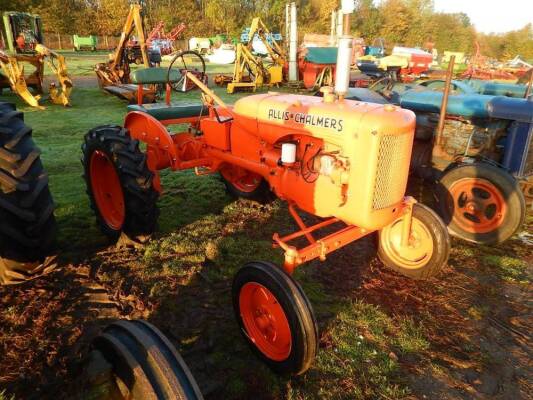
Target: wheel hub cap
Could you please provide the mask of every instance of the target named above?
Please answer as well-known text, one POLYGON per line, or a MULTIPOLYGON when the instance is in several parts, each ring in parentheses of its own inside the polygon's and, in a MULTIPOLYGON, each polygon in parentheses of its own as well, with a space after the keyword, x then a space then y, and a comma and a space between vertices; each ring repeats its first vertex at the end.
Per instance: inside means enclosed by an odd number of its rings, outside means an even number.
POLYGON ((241 290, 239 297, 239 304, 241 316, 247 334, 250 339, 265 356, 275 361, 282 361, 288 358, 290 354, 292 345, 292 340, 291 333, 287 317, 283 309, 273 294, 265 287, 259 283, 251 282, 244 285, 241 290))
POLYGON ((475 233, 487 233, 495 230, 499 228, 503 222, 507 211, 506 201, 500 190, 493 184, 485 179, 477 178, 468 178, 459 180, 452 185, 449 190, 451 200, 448 207, 453 216, 454 223, 466 232, 475 233))

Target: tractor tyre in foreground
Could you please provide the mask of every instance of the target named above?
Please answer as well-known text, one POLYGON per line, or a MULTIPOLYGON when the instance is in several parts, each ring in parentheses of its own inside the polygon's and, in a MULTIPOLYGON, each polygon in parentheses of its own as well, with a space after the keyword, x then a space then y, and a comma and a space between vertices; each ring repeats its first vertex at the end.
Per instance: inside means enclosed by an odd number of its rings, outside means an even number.
POLYGON ((151 234, 156 228, 159 211, 157 205, 159 194, 153 187, 154 174, 148 169, 145 155, 141 152, 138 141, 133 139, 129 135, 128 130, 118 126, 101 126, 91 130, 86 134, 84 143, 82 147, 83 155, 84 177, 92 207, 96 214, 98 224, 103 233, 113 240, 117 240, 122 232, 132 238, 151 234))
POLYGON ((156 327, 144 321, 139 320, 129 321, 124 320, 112 323, 93 341, 92 348, 101 354, 112 367, 113 383, 119 395, 115 397, 132 400, 154 399, 159 400, 198 400, 203 398, 198 386, 186 364, 170 342, 156 327))
POLYGON ((40 152, 32 140, 32 129, 25 124, 22 113, 16 111, 14 105, 0 102, 0 284, 11 284, 20 283, 48 272, 55 266, 54 259, 49 257, 52 252, 57 229, 54 214, 54 204, 48 185, 48 178, 40 159, 40 152))
POLYGON ((463 165, 447 171, 440 179, 438 189, 439 211, 451 234, 462 239, 479 244, 495 244, 504 242, 517 232, 524 222, 526 209, 526 203, 518 182, 508 173, 502 169, 485 163, 476 163, 469 165, 463 165))
POLYGON ((298 375, 304 373, 311 365, 317 353, 318 339, 317 325, 311 305, 299 284, 281 269, 272 263, 260 262, 251 262, 240 269, 234 279, 232 290, 233 304, 237 320, 243 335, 256 355, 277 373, 298 375))
POLYGON ((270 189, 268 182, 261 176, 237 166, 231 165, 227 165, 222 168, 220 172, 221 177, 226 187, 228 194, 235 198, 242 198, 255 201, 264 204, 272 202, 275 198, 275 197, 270 189))
POLYGON ((411 235, 407 245, 402 245, 404 219, 400 218, 379 232, 378 257, 386 267, 408 277, 415 279, 426 279, 437 275, 447 262, 450 249, 450 239, 445 225, 436 213, 428 207, 419 203, 413 205, 411 235))

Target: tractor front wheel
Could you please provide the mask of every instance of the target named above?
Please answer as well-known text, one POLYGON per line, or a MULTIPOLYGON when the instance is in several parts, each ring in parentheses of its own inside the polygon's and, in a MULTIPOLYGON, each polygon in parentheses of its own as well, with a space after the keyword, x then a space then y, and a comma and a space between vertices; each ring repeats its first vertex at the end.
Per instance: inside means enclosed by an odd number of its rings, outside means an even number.
POLYGON ((399 218, 391 224, 383 229, 379 233, 378 256, 385 266, 405 276, 415 279, 426 279, 436 275, 447 262, 450 249, 450 239, 445 225, 436 213, 426 206, 418 203, 413 206, 411 232, 406 244, 403 243, 404 217, 399 218))
POLYGON ((526 207, 524 196, 517 181, 508 173, 500 168, 484 163, 476 163, 471 165, 464 165, 451 169, 442 176, 439 182, 438 191, 439 210, 451 234, 467 241, 482 244, 491 244, 502 243, 511 237, 520 227, 524 223, 526 207))
POLYGON ((85 137, 85 141, 82 147, 83 155, 84 177, 92 207, 96 214, 98 223, 103 233, 115 241, 122 232, 133 238, 144 235, 149 235, 155 230, 159 211, 156 204, 160 194, 153 187, 154 174, 148 169, 145 155, 141 152, 138 141, 131 138, 127 130, 117 126, 103 126, 90 130, 85 137))
POLYGON ((244 266, 236 275, 232 286, 233 303, 235 314, 243 335, 256 355, 277 373, 298 375, 304 373, 311 365, 316 355, 318 342, 317 325, 311 305, 299 284, 277 266, 273 264, 264 262, 253 262, 244 266))

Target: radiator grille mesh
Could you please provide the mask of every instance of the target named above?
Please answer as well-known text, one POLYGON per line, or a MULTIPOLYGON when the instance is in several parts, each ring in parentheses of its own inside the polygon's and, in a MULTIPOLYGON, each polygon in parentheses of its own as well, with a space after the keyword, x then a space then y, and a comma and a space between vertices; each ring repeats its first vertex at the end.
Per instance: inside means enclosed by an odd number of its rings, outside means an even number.
POLYGON ((404 197, 407 180, 410 161, 409 157, 411 153, 411 135, 406 134, 400 135, 383 135, 380 140, 377 165, 376 177, 373 196, 372 206, 374 210, 380 210, 391 206, 399 202, 404 197))

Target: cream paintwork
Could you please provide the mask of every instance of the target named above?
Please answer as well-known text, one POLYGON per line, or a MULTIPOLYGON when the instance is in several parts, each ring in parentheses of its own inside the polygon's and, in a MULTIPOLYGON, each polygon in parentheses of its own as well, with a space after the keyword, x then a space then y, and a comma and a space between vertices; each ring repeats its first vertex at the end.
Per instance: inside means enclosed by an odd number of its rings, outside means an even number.
POLYGON ((368 230, 378 230, 390 224, 401 215, 403 198, 407 182, 411 150, 414 137, 415 117, 412 112, 388 105, 380 105, 347 100, 342 101, 326 102, 317 97, 293 95, 266 94, 247 97, 237 102, 233 110, 236 114, 248 117, 257 115, 257 129, 250 133, 271 144, 280 143, 295 135, 310 135, 324 140, 325 151, 338 151, 335 157, 345 160, 344 167, 348 182, 345 197, 340 177, 335 184, 330 177, 321 175, 314 183, 314 213, 321 217, 336 217, 351 225, 355 225, 368 230), (401 147, 396 150, 401 153, 401 164, 394 173, 393 179, 396 184, 396 198, 384 209, 373 209, 374 190, 378 166, 377 162, 380 142, 385 135, 395 136, 406 135, 401 147), (335 128, 320 126, 311 126, 296 122, 293 117, 298 113, 337 121, 335 128), (280 134, 280 128, 286 128, 287 135, 280 134), (339 121, 342 121, 342 128, 339 132, 339 121))

